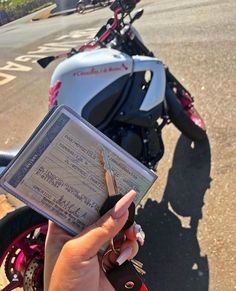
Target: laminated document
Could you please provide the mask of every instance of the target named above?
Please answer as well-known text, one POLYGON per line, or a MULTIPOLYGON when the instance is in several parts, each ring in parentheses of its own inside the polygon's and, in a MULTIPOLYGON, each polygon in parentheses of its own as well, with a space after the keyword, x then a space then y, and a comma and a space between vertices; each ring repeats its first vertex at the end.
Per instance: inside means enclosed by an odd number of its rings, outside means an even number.
POLYGON ((156 175, 124 150, 67 106, 61 105, 47 115, 24 146, 16 157, 2 174, 1 179, 1 186, 7 191, 40 213, 56 223, 72 234, 77 234, 98 219, 100 208, 108 196, 104 175, 104 165, 101 161, 101 155, 105 152, 113 171, 119 193, 124 195, 133 188, 138 193, 135 202, 137 206, 156 179, 156 175))

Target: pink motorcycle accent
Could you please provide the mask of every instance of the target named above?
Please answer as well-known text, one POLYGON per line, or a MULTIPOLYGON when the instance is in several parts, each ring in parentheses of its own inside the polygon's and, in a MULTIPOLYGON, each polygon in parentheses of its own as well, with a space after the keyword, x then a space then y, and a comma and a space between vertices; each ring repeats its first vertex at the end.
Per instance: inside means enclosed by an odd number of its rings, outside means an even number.
POLYGON ((56 85, 51 86, 49 90, 49 96, 48 103, 49 109, 52 107, 57 105, 57 101, 56 99, 58 95, 60 87, 61 87, 62 83, 62 82, 58 80, 55 84, 56 85))
POLYGON ((204 130, 206 130, 206 128, 204 122, 202 118, 193 105, 193 99, 187 92, 183 92, 181 97, 179 99, 185 111, 188 116, 196 125, 204 130))
POLYGON ((9 246, 2 257, 0 259, 0 264, 1 266, 5 259, 5 270, 8 271, 6 274, 10 282, 9 284, 2 289, 2 291, 10 291, 16 288, 20 287, 24 287, 30 284, 31 285, 27 287, 37 288, 34 290, 42 290, 43 267, 44 263, 44 240, 40 241, 33 237, 36 231, 38 238, 41 234, 45 238, 47 231, 47 224, 40 224, 32 227, 26 230, 17 237, 9 246))

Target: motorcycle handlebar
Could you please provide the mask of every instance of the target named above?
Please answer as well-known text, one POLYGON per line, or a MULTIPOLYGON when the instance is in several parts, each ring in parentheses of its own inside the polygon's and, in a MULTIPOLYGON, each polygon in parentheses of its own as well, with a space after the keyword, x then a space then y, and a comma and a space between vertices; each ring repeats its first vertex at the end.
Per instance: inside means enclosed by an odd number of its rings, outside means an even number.
POLYGON ((121 12, 126 13, 130 13, 135 7, 138 2, 140 2, 140 0, 116 0, 111 4, 110 8, 112 11, 116 11, 117 9, 121 9, 121 12))
POLYGON ((111 5, 110 7, 113 12, 114 10, 114 20, 111 26, 103 32, 102 30, 97 33, 98 39, 95 41, 82 45, 80 48, 76 49, 72 49, 69 53, 67 52, 58 55, 50 56, 42 58, 37 61, 40 66, 44 68, 45 68, 53 61, 57 59, 62 58, 69 57, 76 53, 82 52, 88 49, 93 49, 105 43, 105 47, 106 46, 106 42, 105 42, 109 37, 119 26, 119 22, 118 15, 121 14, 128 14, 134 9, 136 5, 141 0, 115 0, 111 5))
POLYGON ((103 33, 94 43, 89 43, 81 46, 78 51, 81 52, 82 52, 88 49, 92 49, 96 48, 99 44, 103 43, 111 34, 111 30, 112 31, 116 30, 119 24, 118 14, 119 15, 121 11, 121 9, 116 9, 118 10, 114 11, 114 20, 110 28, 103 33))
POLYGON ((119 26, 119 22, 118 15, 122 13, 122 14, 129 13, 135 8, 137 3, 141 1, 139 0, 116 0, 111 4, 110 9, 115 12, 114 13, 114 18, 113 22, 110 27, 106 30, 100 35, 99 32, 97 33, 98 37, 95 42, 89 43, 81 46, 78 50, 78 52, 82 52, 86 50, 93 49, 100 45, 105 43, 105 42, 114 31, 116 31, 119 26))

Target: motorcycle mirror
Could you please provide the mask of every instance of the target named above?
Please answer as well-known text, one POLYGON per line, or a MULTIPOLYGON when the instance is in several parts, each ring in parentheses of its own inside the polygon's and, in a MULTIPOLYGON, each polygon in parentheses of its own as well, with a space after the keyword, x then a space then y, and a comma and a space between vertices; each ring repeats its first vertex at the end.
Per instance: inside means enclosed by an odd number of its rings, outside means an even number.
POLYGON ((47 57, 42 58, 38 60, 37 59, 37 63, 43 68, 46 68, 50 63, 56 59, 57 58, 53 56, 49 56, 47 57))
POLYGON ((131 24, 138 19, 143 15, 144 9, 140 8, 142 9, 137 10, 132 18, 131 23, 130 21, 131 24))

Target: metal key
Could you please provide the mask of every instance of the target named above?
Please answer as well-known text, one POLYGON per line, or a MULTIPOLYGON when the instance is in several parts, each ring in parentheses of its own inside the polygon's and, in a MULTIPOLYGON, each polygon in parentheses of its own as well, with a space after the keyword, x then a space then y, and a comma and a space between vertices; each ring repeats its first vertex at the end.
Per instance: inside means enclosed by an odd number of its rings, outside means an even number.
MULTIPOLYGON (((115 206, 115 205, 123 196, 124 195, 118 194, 118 190, 115 177, 106 149, 103 146, 102 153, 102 159, 104 170, 104 174, 108 192, 109 196, 105 202, 100 210, 100 214, 101 216, 105 214, 108 211, 115 206)), ((129 216, 125 225, 122 230, 125 230, 132 226, 134 222, 135 212, 135 205, 136 204, 132 203, 129 208, 129 216)))
POLYGON ((106 150, 103 146, 102 151, 102 160, 105 174, 104 172, 104 174, 107 187, 108 193, 110 197, 118 194, 118 191, 116 182, 114 173, 110 163, 110 161, 106 150))
MULTIPOLYGON (((117 291, 121 291, 129 289, 133 291, 146 291, 148 290, 142 281, 140 276, 142 268, 140 265, 140 267, 136 266, 138 265, 126 260, 126 262, 120 266, 116 266, 108 271, 103 268, 106 273, 108 279, 112 285, 117 291), (137 268, 140 268, 138 273, 137 268)), ((108 192, 109 196, 103 205, 100 211, 101 216, 109 210, 114 207, 117 202, 123 197, 120 194, 119 196, 116 182, 114 172, 113 172, 105 147, 102 150, 102 160, 104 168, 104 174, 108 192)), ((133 202, 129 208, 129 216, 127 221, 125 225, 122 230, 125 230, 132 226, 134 222, 135 212, 135 205, 133 202)), ((111 250, 118 254, 116 249, 114 247, 113 239, 110 244, 112 248, 106 252, 108 256, 111 250)))

